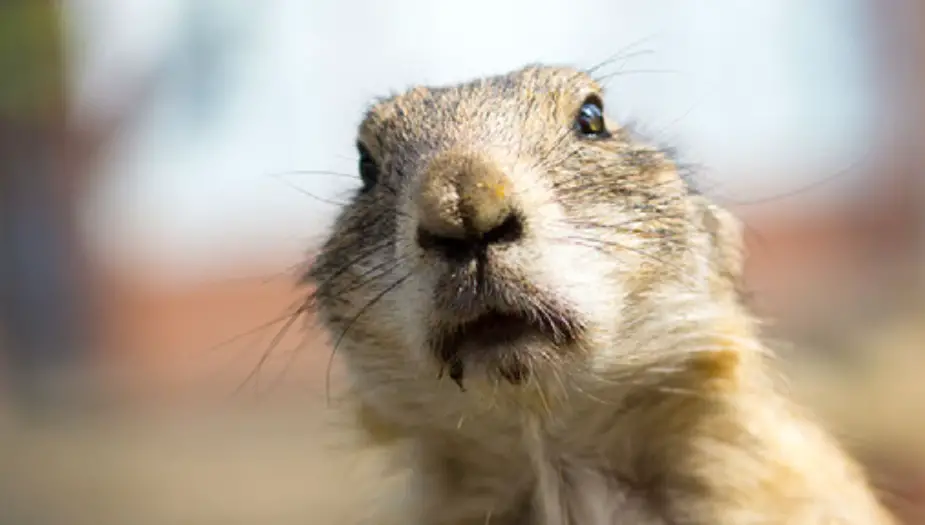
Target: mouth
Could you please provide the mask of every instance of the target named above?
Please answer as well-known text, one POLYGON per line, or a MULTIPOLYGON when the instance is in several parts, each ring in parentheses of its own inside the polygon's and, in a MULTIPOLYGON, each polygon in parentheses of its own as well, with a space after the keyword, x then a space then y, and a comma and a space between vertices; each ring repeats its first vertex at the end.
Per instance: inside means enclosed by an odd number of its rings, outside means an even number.
POLYGON ((501 377, 514 384, 522 382, 529 374, 530 363, 540 358, 552 358, 558 351, 564 351, 577 341, 584 327, 572 316, 545 309, 533 312, 521 311, 505 312, 491 310, 465 322, 443 329, 432 338, 433 350, 452 378, 461 387, 466 361, 478 361, 488 365, 489 370, 497 371, 501 377))

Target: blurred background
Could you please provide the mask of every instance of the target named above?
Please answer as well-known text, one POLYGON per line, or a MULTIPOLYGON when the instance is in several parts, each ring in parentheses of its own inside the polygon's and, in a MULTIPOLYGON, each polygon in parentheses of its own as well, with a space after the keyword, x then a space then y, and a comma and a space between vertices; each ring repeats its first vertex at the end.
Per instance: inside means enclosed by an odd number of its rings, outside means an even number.
POLYGON ((624 57, 606 66, 609 111, 697 167, 695 182, 746 220, 754 243, 748 271, 757 309, 777 320, 773 331, 814 350, 801 371, 820 371, 831 412, 850 433, 872 428, 870 452, 912 496, 922 493, 920 458, 886 453, 923 453, 921 426, 911 424, 925 407, 919 369, 925 371, 925 6, 920 0, 754 0, 750 2, 469 0, 465 2, 273 0, 6 0, 0 4, 0 458, 0 523, 6 525, 280 523, 349 523, 358 486, 331 481, 375 475, 373 461, 327 451, 321 421, 330 349, 310 321, 298 320, 265 361, 263 356, 306 291, 295 288, 296 266, 305 261, 356 180, 299 170, 355 171, 353 132, 371 98, 420 83, 443 84, 508 70, 539 61, 589 67, 619 53, 624 57))

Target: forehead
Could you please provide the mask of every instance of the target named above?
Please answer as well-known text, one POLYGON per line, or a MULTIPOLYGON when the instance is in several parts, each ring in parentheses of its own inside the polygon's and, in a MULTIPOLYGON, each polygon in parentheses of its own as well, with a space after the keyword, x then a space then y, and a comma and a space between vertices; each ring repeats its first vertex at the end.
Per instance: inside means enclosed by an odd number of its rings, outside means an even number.
POLYGON ((376 143, 387 139, 390 133, 407 133, 442 124, 492 120, 492 117, 531 115, 553 117, 558 113, 573 113, 588 95, 601 93, 601 87, 587 72, 567 67, 530 66, 506 74, 482 78, 451 86, 416 86, 402 93, 377 101, 368 111, 359 129, 360 140, 376 143))

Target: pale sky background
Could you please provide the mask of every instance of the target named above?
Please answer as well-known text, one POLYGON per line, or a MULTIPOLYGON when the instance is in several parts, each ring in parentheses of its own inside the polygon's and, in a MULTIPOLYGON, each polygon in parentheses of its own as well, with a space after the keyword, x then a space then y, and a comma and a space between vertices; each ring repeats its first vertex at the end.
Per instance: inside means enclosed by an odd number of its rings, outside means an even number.
MULTIPOLYGON (((417 83, 447 83, 511 69, 536 60, 590 66, 625 48, 650 52, 604 70, 627 72, 610 80, 607 104, 612 117, 635 120, 662 141, 678 147, 684 159, 706 166, 705 177, 720 184, 724 194, 746 199, 806 185, 806 177, 837 172, 855 161, 870 146, 875 97, 871 81, 866 3, 859 0, 648 0, 467 0, 463 1, 183 0, 67 0, 71 16, 76 111, 90 115, 121 103, 126 78, 157 68, 165 72, 159 90, 134 127, 125 129, 100 168, 98 190, 88 197, 86 226, 101 254, 111 259, 140 256, 186 276, 225 270, 231 257, 264 251, 297 257, 322 233, 335 208, 307 197, 271 176, 275 172, 303 169, 354 171, 353 133, 366 104, 373 97, 417 83)), ((321 197, 336 199, 352 187, 346 178, 291 174, 285 180, 321 197)))

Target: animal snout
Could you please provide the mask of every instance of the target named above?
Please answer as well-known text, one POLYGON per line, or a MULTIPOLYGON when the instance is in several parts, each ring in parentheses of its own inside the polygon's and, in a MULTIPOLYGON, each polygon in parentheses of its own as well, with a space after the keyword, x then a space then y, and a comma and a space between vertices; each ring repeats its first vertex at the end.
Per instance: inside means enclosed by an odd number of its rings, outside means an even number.
POLYGON ((417 241, 420 247, 426 251, 436 253, 446 258, 458 260, 473 256, 495 244, 516 242, 523 237, 523 225, 522 218, 515 206, 510 179, 496 163, 478 156, 455 154, 446 154, 433 160, 424 172, 417 196, 418 218, 417 241))

